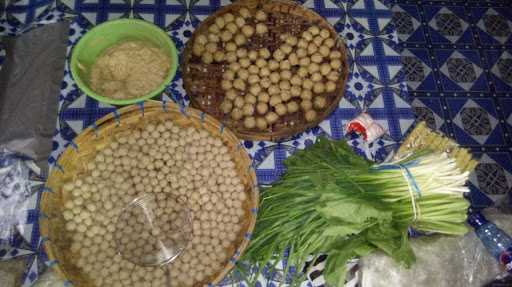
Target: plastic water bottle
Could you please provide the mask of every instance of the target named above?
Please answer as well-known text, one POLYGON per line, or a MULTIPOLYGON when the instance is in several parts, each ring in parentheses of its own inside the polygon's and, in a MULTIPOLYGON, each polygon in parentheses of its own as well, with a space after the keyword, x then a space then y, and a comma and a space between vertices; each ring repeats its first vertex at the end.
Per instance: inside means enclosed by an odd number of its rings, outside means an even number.
POLYGON ((468 217, 468 222, 475 230, 475 232, 486 248, 498 261, 498 262, 504 266, 508 272, 512 272, 512 238, 505 232, 494 224, 490 222, 479 212, 471 212, 468 217))

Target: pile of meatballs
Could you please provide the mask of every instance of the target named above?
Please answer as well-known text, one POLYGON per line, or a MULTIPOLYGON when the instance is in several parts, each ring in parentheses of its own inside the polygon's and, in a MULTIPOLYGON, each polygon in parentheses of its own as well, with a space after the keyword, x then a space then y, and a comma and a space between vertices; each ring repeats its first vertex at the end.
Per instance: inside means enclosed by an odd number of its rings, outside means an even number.
POLYGON ((284 34, 280 35, 277 50, 264 47, 256 49, 250 47, 251 38, 271 35, 269 20, 270 15, 260 10, 255 13, 246 8, 240 8, 237 14, 227 13, 217 17, 205 32, 196 36, 192 46, 194 56, 199 57, 204 64, 220 64, 225 66, 220 84, 224 93, 220 108, 223 113, 235 121, 242 121, 245 128, 263 131, 271 129, 272 125, 288 115, 301 113, 307 122, 312 122, 318 119, 319 115, 330 104, 326 95, 335 92, 341 76, 342 62, 342 54, 335 36, 328 29, 313 24, 299 35, 284 34))
POLYGON ((182 126, 171 121, 148 123, 141 128, 134 128, 115 135, 115 140, 108 145, 98 145, 95 157, 88 162, 79 176, 68 181, 62 186, 66 199, 62 212, 69 246, 69 257, 78 269, 97 286, 170 286, 164 273, 160 267, 149 268, 136 265, 125 258, 143 258, 155 254, 154 240, 183 242, 187 238, 186 249, 171 263, 171 286, 189 287, 207 283, 222 269, 233 254, 246 222, 244 202, 248 203, 250 196, 237 170, 235 162, 226 144, 218 137, 203 129, 182 126), (162 225, 148 232, 139 228, 147 221, 135 222, 137 218, 120 216, 132 201, 149 195, 153 197, 156 205, 151 211, 162 225), (183 204, 188 208, 188 219, 183 216, 183 204))

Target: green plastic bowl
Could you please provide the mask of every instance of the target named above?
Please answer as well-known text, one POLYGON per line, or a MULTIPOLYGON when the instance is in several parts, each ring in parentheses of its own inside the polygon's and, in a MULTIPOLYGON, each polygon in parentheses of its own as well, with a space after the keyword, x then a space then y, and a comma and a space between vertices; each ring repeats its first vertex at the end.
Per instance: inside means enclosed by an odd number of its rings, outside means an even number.
POLYGON ((121 19, 104 23, 95 27, 85 34, 74 48, 72 52, 71 63, 71 72, 74 79, 80 89, 89 96, 101 102, 117 105, 127 105, 150 99, 160 94, 175 76, 178 64, 178 56, 176 48, 170 37, 161 29, 155 25, 145 21, 136 19, 121 19), (89 77, 90 69, 95 62, 97 57, 106 49, 117 43, 128 40, 139 40, 152 43, 155 47, 160 47, 163 51, 167 53, 171 61, 171 65, 168 73, 165 79, 160 86, 150 93, 139 97, 126 99, 115 99, 100 95, 94 92, 89 85, 89 77))

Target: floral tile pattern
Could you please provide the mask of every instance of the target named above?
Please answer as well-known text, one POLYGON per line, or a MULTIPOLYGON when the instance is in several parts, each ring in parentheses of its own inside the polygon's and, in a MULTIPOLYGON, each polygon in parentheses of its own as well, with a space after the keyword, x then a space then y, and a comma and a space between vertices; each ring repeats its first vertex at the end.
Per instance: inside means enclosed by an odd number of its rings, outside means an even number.
POLYGON ((473 191, 471 198, 474 205, 480 207, 503 204, 511 201, 512 197, 510 186, 510 164, 512 121, 512 40, 512 2, 505 0, 483 1, 470 0, 436 1, 402 0, 393 0, 393 16, 402 49, 402 61, 409 93, 413 98, 412 105, 419 119, 426 121, 429 126, 438 130, 453 138, 461 145, 470 148, 480 161, 479 165, 471 176, 471 184, 473 191))
MULTIPOLYGON (((388 131, 381 139, 369 145, 358 138, 348 139, 357 153, 370 159, 382 161, 391 150, 397 147, 409 128, 413 125, 415 118, 409 99, 402 69, 404 65, 399 44, 402 34, 397 34, 393 23, 394 15, 388 0, 307 0, 300 3, 324 16, 335 28, 347 44, 351 66, 351 70, 345 96, 331 116, 318 126, 280 143, 245 141, 241 142, 253 159, 260 184, 271 184, 285 172, 284 160, 298 149, 302 149, 313 143, 318 136, 323 135, 337 139, 345 138, 344 127, 347 122, 363 111, 369 112, 388 131)), ((133 17, 154 23, 167 31, 181 53, 186 43, 199 23, 220 7, 229 4, 229 0, 8 0, 5 12, 0 17, 0 35, 13 35, 44 24, 67 19, 71 22, 66 60, 69 61, 72 48, 89 29, 108 20, 133 17)), ((77 134, 103 116, 116 111, 117 107, 100 103, 84 95, 74 83, 67 64, 61 86, 57 131, 53 143, 53 152, 48 160, 50 164, 58 167, 58 157, 77 134)), ((38 273, 44 269, 45 255, 38 249, 43 239, 35 231, 30 240, 39 244, 27 248, 34 254, 27 263, 26 286, 32 284, 37 278, 38 273)), ((187 105, 189 101, 184 90, 180 70, 160 98, 164 101, 172 101, 187 105)), ((322 261, 314 262, 313 271, 301 286, 322 286, 324 281, 321 272, 323 268, 322 261)), ((261 286, 274 286, 277 277, 271 274, 264 274, 260 279, 261 286)), ((234 275, 228 277, 220 286, 245 286, 234 275)), ((0 250, 0 258, 22 254, 25 246, 14 253, 0 250)), ((31 220, 31 230, 37 230, 37 220, 31 220)), ((348 285, 353 287, 358 278, 352 278, 348 285)), ((412 22, 415 28, 421 23, 417 19, 412 22)), ((38 214, 37 201, 32 212, 38 214)), ((419 69, 413 62, 410 69, 419 69)), ((47 261, 48 266, 59 263, 47 261)), ((419 64, 423 68, 431 63, 419 64)))

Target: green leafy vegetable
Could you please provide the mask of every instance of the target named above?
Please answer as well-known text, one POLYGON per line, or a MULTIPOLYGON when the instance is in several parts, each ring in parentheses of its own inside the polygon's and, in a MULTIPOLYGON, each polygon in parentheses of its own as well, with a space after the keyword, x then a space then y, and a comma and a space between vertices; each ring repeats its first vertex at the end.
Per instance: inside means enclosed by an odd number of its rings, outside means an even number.
POLYGON ((289 247, 288 264, 302 268, 310 254, 328 254, 324 276, 331 286, 342 286, 345 278, 345 265, 348 260, 380 250, 406 266, 410 266, 416 260, 409 244, 408 228, 412 227, 418 230, 454 235, 464 234, 467 230, 464 225, 468 204, 461 195, 468 189, 464 186, 469 173, 459 171, 454 160, 440 154, 427 151, 421 151, 394 163, 385 165, 375 165, 355 154, 345 142, 336 142, 321 138, 310 148, 298 152, 286 160, 287 172, 280 181, 263 192, 256 228, 250 246, 242 259, 263 266, 271 260, 281 260, 289 247))

